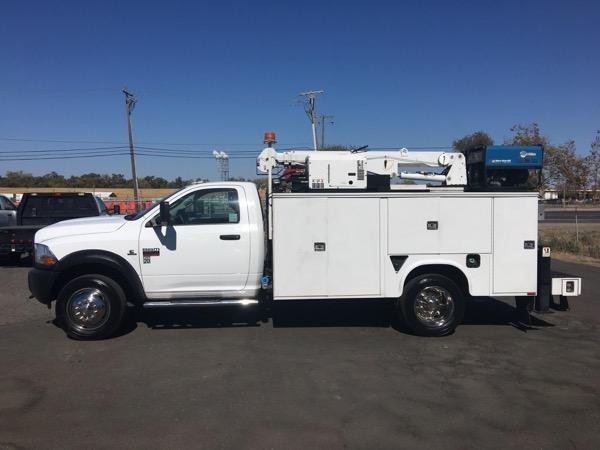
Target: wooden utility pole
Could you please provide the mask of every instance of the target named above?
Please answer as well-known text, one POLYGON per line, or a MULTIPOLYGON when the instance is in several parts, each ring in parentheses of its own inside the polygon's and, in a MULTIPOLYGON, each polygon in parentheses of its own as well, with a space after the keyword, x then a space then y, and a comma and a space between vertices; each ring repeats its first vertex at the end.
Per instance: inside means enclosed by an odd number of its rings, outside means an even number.
POLYGON ((138 181, 136 171, 135 156, 132 133, 131 118, 131 114, 137 101, 134 96, 127 89, 126 85, 122 91, 125 97, 125 108, 127 121, 129 146, 130 154, 132 175, 133 181, 134 199, 136 211, 140 211, 139 202, 140 202, 138 181))
POLYGON ((315 151, 319 149, 318 148, 316 130, 316 111, 315 100, 316 96, 324 93, 323 89, 316 91, 309 91, 299 94, 306 98, 305 105, 305 110, 311 122, 312 130, 313 144, 313 148, 315 151))
POLYGON ((321 132, 321 142, 320 149, 324 149, 325 147, 325 132, 326 122, 333 124, 332 118, 333 120, 334 116, 332 115, 320 114, 321 132))

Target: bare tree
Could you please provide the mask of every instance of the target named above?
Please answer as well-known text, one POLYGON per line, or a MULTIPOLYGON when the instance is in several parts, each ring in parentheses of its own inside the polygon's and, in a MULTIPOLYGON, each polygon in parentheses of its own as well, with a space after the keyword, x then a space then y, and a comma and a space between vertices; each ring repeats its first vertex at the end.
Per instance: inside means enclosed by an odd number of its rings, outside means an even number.
POLYGON ((594 139, 591 145, 590 153, 586 158, 586 164, 589 170, 590 174, 590 181, 592 186, 593 194, 593 199, 596 200, 598 195, 599 184, 600 166, 600 130, 598 130, 594 139))
POLYGON ((526 125, 515 125, 510 129, 515 135, 504 143, 515 145, 540 145, 544 147, 544 161, 542 177, 542 187, 552 187, 562 192, 563 201, 565 201, 569 192, 582 190, 587 188, 589 173, 589 166, 585 158, 579 157, 576 153, 575 142, 571 140, 559 146, 552 145, 547 137, 543 136, 538 123, 533 123, 526 125))

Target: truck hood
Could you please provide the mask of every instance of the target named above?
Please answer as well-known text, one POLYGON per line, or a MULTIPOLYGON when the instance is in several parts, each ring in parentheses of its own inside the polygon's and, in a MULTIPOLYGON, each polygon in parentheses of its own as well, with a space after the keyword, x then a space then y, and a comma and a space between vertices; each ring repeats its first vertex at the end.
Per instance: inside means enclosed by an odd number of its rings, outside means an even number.
POLYGON ((61 237, 78 235, 114 232, 123 226, 126 222, 123 216, 101 216, 97 217, 81 218, 62 221, 43 228, 36 233, 35 238, 35 243, 40 243, 50 239, 61 237))

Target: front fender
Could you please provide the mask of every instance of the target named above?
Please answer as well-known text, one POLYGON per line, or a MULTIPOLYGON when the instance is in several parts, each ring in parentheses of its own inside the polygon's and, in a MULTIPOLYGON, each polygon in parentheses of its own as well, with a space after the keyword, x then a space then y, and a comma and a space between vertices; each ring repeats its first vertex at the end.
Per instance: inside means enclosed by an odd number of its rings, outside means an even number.
POLYGON ((55 281, 55 287, 52 291, 55 297, 66 280, 85 273, 101 273, 114 276, 121 284, 125 284, 123 287, 128 295, 137 299, 145 299, 145 294, 140 277, 133 266, 126 260, 122 257, 114 253, 103 250, 94 250, 93 249, 79 251, 69 254, 59 260, 52 270, 60 274, 55 281))

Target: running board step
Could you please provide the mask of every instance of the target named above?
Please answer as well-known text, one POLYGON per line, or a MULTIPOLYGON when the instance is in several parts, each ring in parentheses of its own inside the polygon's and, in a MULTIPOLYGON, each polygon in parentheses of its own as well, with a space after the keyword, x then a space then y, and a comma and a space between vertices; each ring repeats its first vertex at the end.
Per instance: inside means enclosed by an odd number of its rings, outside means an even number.
POLYGON ((177 307, 204 306, 243 305, 251 305, 258 304, 260 301, 253 299, 219 299, 215 300, 178 300, 156 301, 150 301, 143 304, 144 308, 154 308, 177 307))

